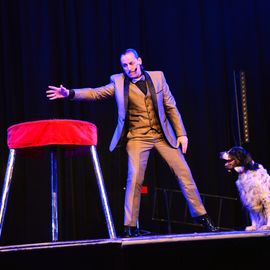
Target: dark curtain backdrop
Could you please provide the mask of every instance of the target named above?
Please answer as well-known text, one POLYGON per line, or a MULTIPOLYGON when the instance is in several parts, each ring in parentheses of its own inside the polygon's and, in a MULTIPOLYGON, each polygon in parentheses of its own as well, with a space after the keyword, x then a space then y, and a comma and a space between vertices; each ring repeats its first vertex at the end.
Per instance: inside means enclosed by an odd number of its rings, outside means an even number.
MULTIPOLYGON (((269 25, 270 5, 269 0, 174 0, 163 1, 91 0, 0 0, 0 69, 1 94, 0 101, 0 162, 1 184, 3 183, 8 155, 6 129, 13 124, 28 121, 57 118, 86 120, 97 125, 99 142, 97 148, 117 233, 122 230, 123 216, 123 198, 126 172, 125 153, 122 148, 110 154, 108 147, 115 127, 117 114, 114 99, 90 103, 79 103, 60 100, 48 101, 45 94, 48 85, 64 85, 68 88, 95 87, 108 84, 110 75, 122 71, 119 62, 119 55, 123 49, 133 47, 140 52, 145 70, 160 70, 164 72, 183 118, 189 137, 189 148, 186 157, 201 193, 238 198, 234 182, 236 175, 227 173, 218 157, 219 152, 236 144, 233 117, 234 70, 244 70, 247 78, 247 90, 250 142, 244 145, 251 151, 255 160, 270 169, 269 115, 270 63, 270 29, 269 25)), ((6 243, 17 243, 50 241, 50 166, 47 151, 40 157, 19 155, 16 161, 1 242, 6 243)), ((90 156, 68 157, 63 149, 59 149, 59 214, 60 240, 99 238, 108 237, 90 156)), ((150 230, 158 231, 160 226, 151 219, 154 187, 177 188, 174 177, 154 151, 149 160, 145 182, 149 189, 149 195, 143 195, 141 225, 150 230)), ((241 217, 243 210, 239 201, 226 213, 225 220, 230 219, 230 225, 238 229, 245 225, 245 219, 241 217)), ((206 205, 215 220, 217 215, 211 209, 217 207, 217 199, 206 205)))

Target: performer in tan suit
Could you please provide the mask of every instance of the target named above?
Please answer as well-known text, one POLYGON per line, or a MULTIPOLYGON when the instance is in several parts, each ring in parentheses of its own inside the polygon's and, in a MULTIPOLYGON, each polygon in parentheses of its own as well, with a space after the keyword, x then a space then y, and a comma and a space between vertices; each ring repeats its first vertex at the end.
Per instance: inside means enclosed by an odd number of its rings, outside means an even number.
POLYGON ((126 185, 125 203, 124 210, 124 237, 131 237, 138 236, 139 232, 136 226, 138 220, 140 207, 141 191, 148 159, 151 149, 155 148, 167 163, 175 175, 181 189, 188 203, 191 216, 198 222, 202 224, 206 231, 213 232, 217 231, 207 213, 201 199, 190 169, 183 155, 187 152, 188 140, 185 128, 174 99, 162 71, 144 71, 142 67, 142 60, 134 49, 128 49, 121 54, 120 60, 124 73, 116 74, 111 76, 110 83, 104 86, 95 88, 67 89, 61 85, 60 87, 50 86, 47 92, 47 97, 51 100, 62 98, 67 98, 71 100, 97 100, 110 97, 115 96, 118 108, 118 123, 113 136, 110 146, 110 151, 112 151, 121 144, 125 143, 128 156, 128 173, 126 185))

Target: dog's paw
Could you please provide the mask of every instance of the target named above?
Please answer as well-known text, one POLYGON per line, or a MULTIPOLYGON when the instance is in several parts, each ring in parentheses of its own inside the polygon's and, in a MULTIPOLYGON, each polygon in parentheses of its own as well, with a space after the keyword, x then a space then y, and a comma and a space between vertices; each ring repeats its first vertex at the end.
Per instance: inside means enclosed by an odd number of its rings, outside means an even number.
POLYGON ((264 225, 260 227, 259 230, 270 230, 270 225, 264 225))
POLYGON ((256 230, 256 226, 247 226, 245 229, 245 231, 252 231, 256 230))

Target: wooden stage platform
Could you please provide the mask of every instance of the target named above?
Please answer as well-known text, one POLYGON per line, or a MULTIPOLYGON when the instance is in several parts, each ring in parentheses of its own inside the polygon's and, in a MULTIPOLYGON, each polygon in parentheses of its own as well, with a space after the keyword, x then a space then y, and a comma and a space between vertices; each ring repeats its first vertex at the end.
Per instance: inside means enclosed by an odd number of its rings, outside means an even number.
POLYGON ((176 268, 182 269, 186 267, 190 269, 225 269, 243 269, 250 267, 263 267, 268 259, 270 247, 270 231, 258 231, 254 232, 236 231, 229 232, 207 233, 178 234, 174 235, 155 235, 132 238, 100 239, 79 241, 71 241, 39 243, 4 246, 0 246, 0 261, 1 269, 115 269, 119 270, 140 269, 151 269, 154 267, 165 267, 165 269, 176 268))

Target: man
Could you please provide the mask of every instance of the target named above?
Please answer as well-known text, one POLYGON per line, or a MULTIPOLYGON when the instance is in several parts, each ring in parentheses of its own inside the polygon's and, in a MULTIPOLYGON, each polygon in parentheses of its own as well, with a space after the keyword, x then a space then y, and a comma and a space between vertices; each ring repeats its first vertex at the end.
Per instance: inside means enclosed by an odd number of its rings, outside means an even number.
POLYGON ((183 155, 187 152, 188 140, 187 135, 179 112, 176 106, 176 103, 163 74, 161 71, 144 71, 142 67, 142 60, 134 49, 127 49, 121 54, 120 61, 124 72, 119 74, 112 75, 110 84, 97 88, 67 89, 61 85, 60 87, 50 86, 46 96, 51 100, 62 98, 67 98, 73 100, 97 100, 113 96, 115 96, 118 108, 118 123, 113 136, 110 146, 110 151, 113 151, 116 147, 125 142, 128 159, 128 172, 126 186, 124 213, 124 237, 133 237, 138 235, 138 230, 136 226, 139 215, 141 191, 148 159, 151 149, 155 148, 167 163, 177 178, 180 187, 188 203, 191 216, 198 222, 202 224, 206 231, 214 232, 218 230, 213 225, 203 205, 197 188, 188 165, 183 155), (181 150, 178 148, 181 144, 181 150))

